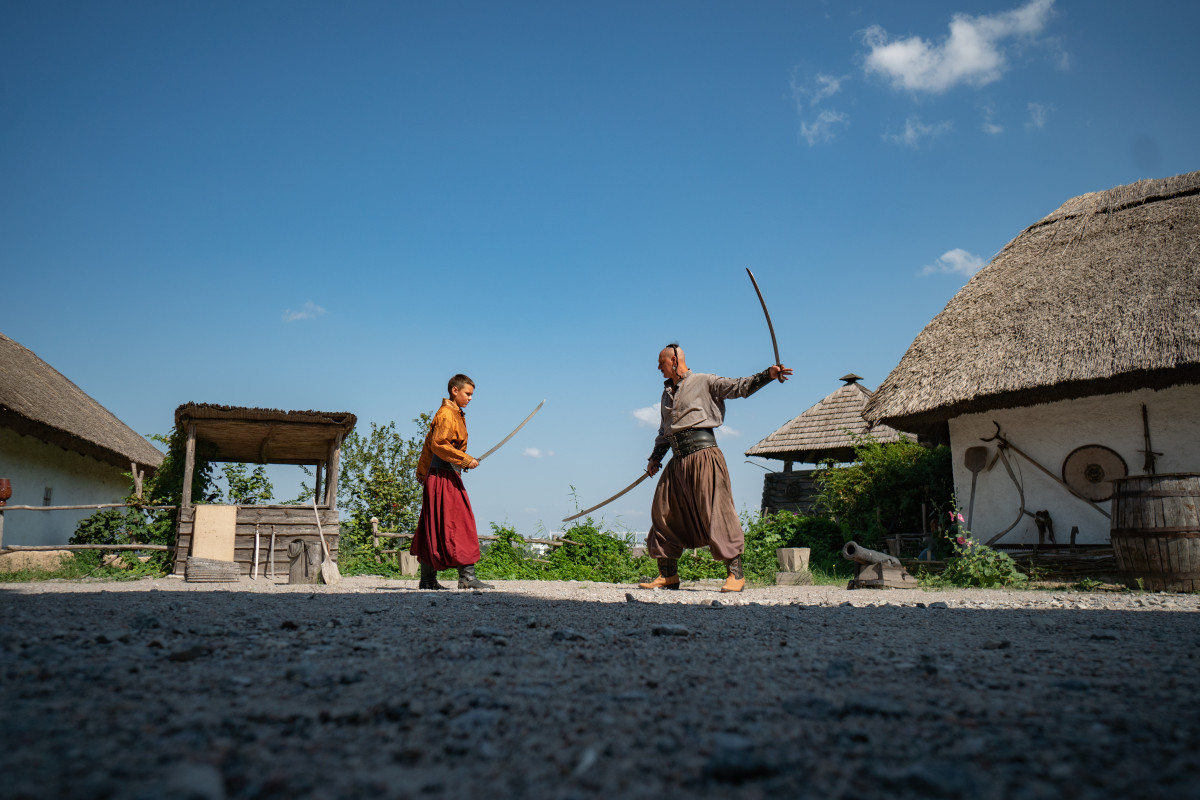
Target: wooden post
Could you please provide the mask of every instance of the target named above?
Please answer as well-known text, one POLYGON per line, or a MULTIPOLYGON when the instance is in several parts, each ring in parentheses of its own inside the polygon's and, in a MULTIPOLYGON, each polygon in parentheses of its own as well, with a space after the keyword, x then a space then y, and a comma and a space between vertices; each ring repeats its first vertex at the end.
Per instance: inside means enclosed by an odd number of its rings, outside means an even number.
MULTIPOLYGON (((379 534, 380 532, 379 519, 373 516, 370 520, 373 538, 373 548, 378 549, 380 545, 380 539, 379 534)), ((381 556, 376 554, 376 562, 381 564, 381 556)))
POLYGON ((139 503, 142 499, 144 471, 139 473, 136 462, 131 462, 131 473, 134 485, 134 494, 139 503))
POLYGON ((327 469, 327 476, 326 503, 330 510, 336 510, 337 496, 339 477, 340 447, 342 442, 343 434, 339 431, 330 449, 330 454, 327 469))
POLYGON ((314 474, 314 497, 319 499, 322 495, 322 486, 323 482, 322 477, 322 472, 326 462, 320 461, 315 463, 314 474))
POLYGON ((3 548, 3 541, 4 519, 4 510, 0 507, 0 550, 4 549, 3 548))
POLYGON ((793 471, 793 460, 785 460, 783 470, 786 473, 793 471))
POLYGON ((187 427, 187 436, 185 450, 185 457, 183 483, 181 503, 181 508, 189 508, 192 504, 192 483, 194 471, 196 430, 195 423, 189 423, 187 427))

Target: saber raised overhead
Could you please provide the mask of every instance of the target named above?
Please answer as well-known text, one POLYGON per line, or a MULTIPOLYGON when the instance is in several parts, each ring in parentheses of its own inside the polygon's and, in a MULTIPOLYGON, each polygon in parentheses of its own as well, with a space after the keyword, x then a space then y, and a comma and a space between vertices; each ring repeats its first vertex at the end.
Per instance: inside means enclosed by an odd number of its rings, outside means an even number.
POLYGON ((515 429, 496 445, 477 458, 476 460, 480 462, 499 449, 516 435, 540 410, 546 401, 543 399, 538 405, 515 429))
POLYGON ((776 336, 771 318, 761 291, 751 270, 748 267, 746 270, 751 280, 759 300, 767 322, 773 346, 775 361, 775 365, 782 365, 779 352, 776 336))
POLYGON ((605 500, 595 505, 576 514, 563 519, 562 522, 568 522, 590 513, 609 504, 629 492, 650 476, 650 472, 644 472, 642 475, 629 485, 617 493, 605 500))

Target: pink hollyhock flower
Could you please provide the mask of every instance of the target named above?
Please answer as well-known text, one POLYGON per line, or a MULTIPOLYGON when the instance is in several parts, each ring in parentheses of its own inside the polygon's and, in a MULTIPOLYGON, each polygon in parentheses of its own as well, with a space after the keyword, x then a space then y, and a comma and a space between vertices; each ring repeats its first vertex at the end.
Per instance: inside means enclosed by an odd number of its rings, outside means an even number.
POLYGON ((956 540, 959 545, 965 545, 966 541, 965 537, 959 536, 956 540))
POLYGON ((957 521, 960 523, 966 522, 962 514, 958 512, 957 517, 957 521))

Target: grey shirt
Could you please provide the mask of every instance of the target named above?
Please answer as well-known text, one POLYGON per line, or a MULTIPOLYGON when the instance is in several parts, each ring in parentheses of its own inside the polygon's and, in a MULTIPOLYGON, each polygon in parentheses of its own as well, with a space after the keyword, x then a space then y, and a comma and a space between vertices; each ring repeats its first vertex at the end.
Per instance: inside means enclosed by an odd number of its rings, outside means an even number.
POLYGON ((733 379, 703 373, 689 372, 676 384, 669 380, 664 381, 664 388, 660 405, 661 421, 651 460, 659 462, 669 447, 667 436, 689 428, 716 428, 723 423, 725 412, 725 399, 748 397, 770 381, 769 369, 752 376, 733 379))

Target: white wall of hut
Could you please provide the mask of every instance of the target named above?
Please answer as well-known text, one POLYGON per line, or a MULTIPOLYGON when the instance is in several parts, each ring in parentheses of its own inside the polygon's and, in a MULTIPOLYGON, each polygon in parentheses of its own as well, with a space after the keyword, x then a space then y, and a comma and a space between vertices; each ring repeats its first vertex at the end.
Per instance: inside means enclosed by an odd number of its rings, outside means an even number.
MULTIPOLYGON (((13 492, 7 506, 80 505, 122 502, 131 489, 129 481, 122 473, 128 470, 44 442, 34 437, 21 435, 9 429, 0 428, 0 477, 11 479, 13 492), (49 488, 51 503, 43 503, 49 488)), ((95 513, 95 509, 42 511, 14 510, 5 514, 3 542, 7 545, 51 545, 66 544, 74 533, 79 521, 95 513)))
MULTIPOLYGON (((966 448, 979 445, 988 447, 987 465, 977 478, 972 534, 983 543, 1014 522, 1020 507, 1019 494, 1001 462, 994 463, 997 443, 979 441, 994 434, 998 422, 1005 438, 1061 479, 1064 461, 1077 447, 1100 444, 1117 452, 1124 460, 1130 475, 1144 475, 1145 451, 1142 406, 1146 404, 1153 450, 1160 452, 1155 465, 1155 473, 1200 473, 1200 384, 1166 388, 1090 397, 960 416, 949 421, 957 501, 965 517, 971 494, 972 473, 964 464, 966 448)), ((1049 510, 1058 544, 1067 544, 1072 526, 1078 526, 1077 544, 1106 544, 1110 539, 1110 520, 1010 450, 1007 455, 1017 477, 1023 481, 1026 509, 1030 512, 1049 510)), ((1022 514, 1022 521, 997 544, 1032 544, 1038 541, 1035 520, 1022 514)), ((1111 514, 1111 500, 1097 504, 1111 514)))

